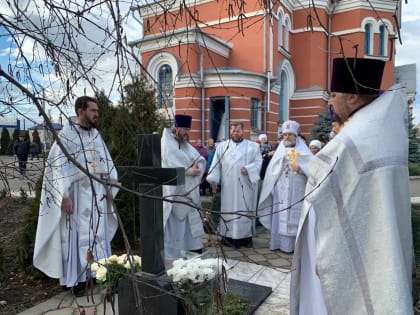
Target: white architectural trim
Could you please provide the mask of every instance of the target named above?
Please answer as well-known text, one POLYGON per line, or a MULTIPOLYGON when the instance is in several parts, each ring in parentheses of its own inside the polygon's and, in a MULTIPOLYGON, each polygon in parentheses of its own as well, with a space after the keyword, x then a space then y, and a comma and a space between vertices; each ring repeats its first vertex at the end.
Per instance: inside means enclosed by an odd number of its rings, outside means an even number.
POLYGON ((312 91, 297 91, 292 95, 291 99, 294 100, 304 100, 317 99, 321 99, 327 101, 328 101, 329 97, 329 93, 327 91, 321 90, 316 90, 312 91))
MULTIPOLYGON (((213 70, 204 72, 204 88, 238 87, 256 89, 266 92, 266 76, 262 74, 247 72, 235 69, 219 69, 217 72, 213 70)), ((192 74, 190 75, 186 75, 180 76, 176 82, 175 88, 197 88, 201 87, 201 82, 198 74, 192 74)), ((235 98, 235 96, 231 96, 231 98, 235 98)), ((246 96, 244 99, 248 99, 246 96)))
POLYGON ((278 84, 280 84, 281 76, 282 71, 285 71, 287 79, 288 86, 287 87, 287 95, 291 96, 294 94, 296 83, 296 78, 292 65, 289 60, 285 59, 284 59, 280 67, 277 72, 278 84))
MULTIPOLYGON (((146 4, 139 7, 139 13, 142 18, 149 18, 155 16, 161 15, 165 12, 170 12, 179 10, 181 1, 177 0, 164 0, 162 1, 155 1, 149 4, 146 4)), ((205 3, 211 2, 214 0, 185 0, 186 6, 190 8, 198 6, 205 3)))
POLYGON ((294 10, 294 6, 295 6, 297 1, 295 0, 280 0, 280 2, 289 12, 293 12, 294 10))
POLYGON ((295 34, 307 32, 315 32, 328 33, 321 27, 314 27, 312 28, 306 27, 303 28, 293 29, 292 28, 291 33, 295 34))
POLYGON ((369 3, 369 1, 376 11, 395 12, 397 1, 393 0, 372 0, 368 1, 364 0, 339 0, 341 1, 336 1, 336 5, 333 13, 340 13, 358 9, 369 10, 373 10, 369 3))
POLYGON ((172 67, 172 72, 174 76, 174 79, 178 76, 179 67, 178 64, 176 57, 170 53, 166 52, 157 52, 149 61, 146 68, 148 72, 152 77, 155 81, 152 83, 155 85, 157 81, 158 77, 158 73, 159 69, 162 65, 167 64, 172 67))
POLYGON ((130 45, 136 45, 139 49, 141 54, 142 53, 180 45, 190 44, 199 45, 216 53, 226 58, 228 57, 233 46, 232 44, 219 39, 199 31, 196 27, 187 29, 188 28, 181 29, 171 32, 170 36, 166 33, 150 35, 145 37, 139 41, 130 43, 130 45))
MULTIPOLYGON (((148 63, 146 68, 151 77, 148 78, 149 82, 154 86, 157 92, 158 78, 158 73, 161 66, 167 64, 171 67, 173 76, 172 81, 174 83, 173 86, 175 92, 175 80, 178 75, 179 71, 179 66, 177 60, 175 56, 167 52, 158 52, 151 58, 148 63)), ((173 93, 173 103, 171 107, 175 112, 175 93, 173 93)))
POLYGON ((379 32, 379 28, 377 20, 374 18, 369 16, 364 18, 361 23, 361 30, 365 31, 365 25, 367 24, 371 24, 372 28, 372 33, 377 33, 379 32))
POLYGON ((266 92, 266 76, 261 74, 241 72, 242 71, 234 72, 229 72, 219 71, 219 73, 214 72, 212 73, 205 72, 204 77, 204 88, 230 87, 240 87, 244 88, 257 89, 266 92))

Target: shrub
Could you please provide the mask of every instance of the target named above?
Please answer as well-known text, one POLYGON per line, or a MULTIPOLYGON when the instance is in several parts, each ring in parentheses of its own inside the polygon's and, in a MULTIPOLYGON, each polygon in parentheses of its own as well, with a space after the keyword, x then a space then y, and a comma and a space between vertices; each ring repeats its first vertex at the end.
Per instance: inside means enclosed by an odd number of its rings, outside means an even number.
POLYGON ((3 250, 0 244, 0 280, 4 278, 5 274, 5 266, 4 259, 3 250))
POLYGON ((420 165, 416 164, 409 164, 408 169, 409 167, 409 175, 412 176, 420 176, 420 165))
POLYGON ((18 236, 16 247, 17 253, 17 258, 18 264, 21 270, 28 274, 42 274, 34 268, 32 263, 36 232, 39 210, 40 201, 42 186, 42 177, 40 177, 36 183, 35 192, 35 197, 31 205, 30 211, 26 214, 24 219, 23 226, 18 236))

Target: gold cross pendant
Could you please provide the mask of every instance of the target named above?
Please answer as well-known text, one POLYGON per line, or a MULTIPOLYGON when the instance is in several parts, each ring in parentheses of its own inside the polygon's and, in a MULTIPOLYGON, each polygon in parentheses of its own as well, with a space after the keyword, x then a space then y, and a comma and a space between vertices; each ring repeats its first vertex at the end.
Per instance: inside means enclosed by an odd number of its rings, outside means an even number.
POLYGON ((298 165, 297 161, 297 157, 301 156, 302 155, 298 152, 293 148, 292 148, 289 153, 286 154, 286 157, 290 160, 290 164, 291 164, 294 170, 293 169, 293 173, 296 174, 297 174, 297 170, 296 172, 295 169, 297 169, 298 165))
POLYGON ((93 172, 96 173, 96 170, 97 166, 96 161, 93 161, 92 164, 93 172))

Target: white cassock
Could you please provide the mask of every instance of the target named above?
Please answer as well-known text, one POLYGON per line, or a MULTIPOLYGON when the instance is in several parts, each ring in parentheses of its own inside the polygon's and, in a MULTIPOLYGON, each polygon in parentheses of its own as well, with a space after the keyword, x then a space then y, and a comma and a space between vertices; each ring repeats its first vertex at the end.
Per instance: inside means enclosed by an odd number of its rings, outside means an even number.
MULTIPOLYGON (((177 167, 181 167, 185 168, 185 184, 176 186, 163 185, 163 196, 175 201, 182 201, 200 207, 201 205, 199 190, 199 186, 206 167, 206 161, 190 143, 179 144, 170 128, 165 128, 161 139, 162 157, 162 167, 172 168, 177 167), (201 175, 193 176, 193 164, 197 164, 201 171, 201 175)), ((195 208, 182 203, 170 202, 163 202, 164 230, 164 238, 165 258, 170 260, 178 258, 182 256, 182 251, 197 250, 203 247, 202 241, 204 234, 203 222, 199 211, 195 208)))
POLYGON ((258 144, 248 140, 243 140, 237 143, 229 139, 218 144, 216 148, 216 152, 207 176, 207 182, 219 184, 221 180, 221 215, 223 219, 219 221, 219 233, 224 236, 234 239, 240 239, 252 237, 253 219, 242 215, 230 214, 224 212, 239 212, 243 214, 255 216, 258 190, 259 173, 261 168, 262 158, 258 144), (240 170, 244 166, 248 172, 248 176, 242 175, 240 170))
POLYGON ((289 147, 285 147, 284 142, 280 143, 267 168, 267 176, 263 182, 258 209, 258 216, 260 221, 267 229, 271 231, 270 250, 280 249, 285 252, 293 252, 295 243, 295 239, 302 208, 303 202, 299 202, 304 196, 307 177, 306 178, 307 166, 309 160, 313 155, 303 140, 298 137, 294 148, 289 147), (292 168, 290 155, 293 148, 297 155, 296 160, 299 167, 298 173, 294 174, 292 168))
MULTIPOLYGON (((90 178, 66 158, 58 144, 54 143, 50 151, 45 167, 33 260, 34 266, 52 278, 60 279, 60 284, 71 287, 86 280, 88 275, 89 265, 86 258, 88 251, 92 251, 95 260, 111 256, 110 243, 118 227, 117 219, 112 205, 107 202, 106 195, 107 191, 104 185, 90 178), (61 210, 62 197, 70 197, 73 202, 74 212, 70 216, 61 210)), ((60 140, 70 155, 85 169, 93 175, 98 177, 105 176, 111 179, 117 179, 117 173, 107 148, 100 135, 96 129, 87 130, 81 129, 78 125, 67 123, 59 135, 60 140)), ((119 189, 112 188, 111 193, 115 196, 119 189)))
POLYGON ((411 209, 409 192, 408 161, 407 102, 401 91, 401 87, 395 86, 371 103, 357 111, 335 137, 310 161, 305 200, 299 225, 291 274, 290 315, 327 314, 386 314, 400 315, 413 314, 411 284, 412 252, 411 209))

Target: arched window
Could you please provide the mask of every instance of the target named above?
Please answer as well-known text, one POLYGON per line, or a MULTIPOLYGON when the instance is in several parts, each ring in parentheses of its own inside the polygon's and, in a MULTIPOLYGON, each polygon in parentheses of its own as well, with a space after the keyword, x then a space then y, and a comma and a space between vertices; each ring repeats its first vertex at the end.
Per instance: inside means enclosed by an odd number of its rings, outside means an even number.
POLYGON ((386 43, 387 33, 386 29, 384 25, 380 25, 379 30, 379 55, 382 56, 386 56, 386 43))
POLYGON ((373 44, 373 37, 372 24, 368 23, 366 23, 364 28, 365 32, 364 39, 364 53, 367 55, 372 55, 373 49, 372 50, 373 44))
POLYGON ((278 121, 280 124, 285 121, 288 120, 289 100, 288 95, 288 87, 287 76, 285 71, 281 71, 280 82, 280 89, 279 102, 278 117, 278 121))
POLYGON ((291 28, 291 25, 290 20, 288 15, 285 16, 284 27, 284 47, 288 52, 289 48, 289 36, 291 28))
POLYGON ((281 10, 279 10, 278 13, 278 45, 279 47, 283 46, 283 27, 284 29, 283 20, 283 14, 281 10))
POLYGON ((158 108, 162 108, 171 107, 173 103, 173 74, 171 66, 166 63, 159 68, 158 73, 157 102, 158 108))

